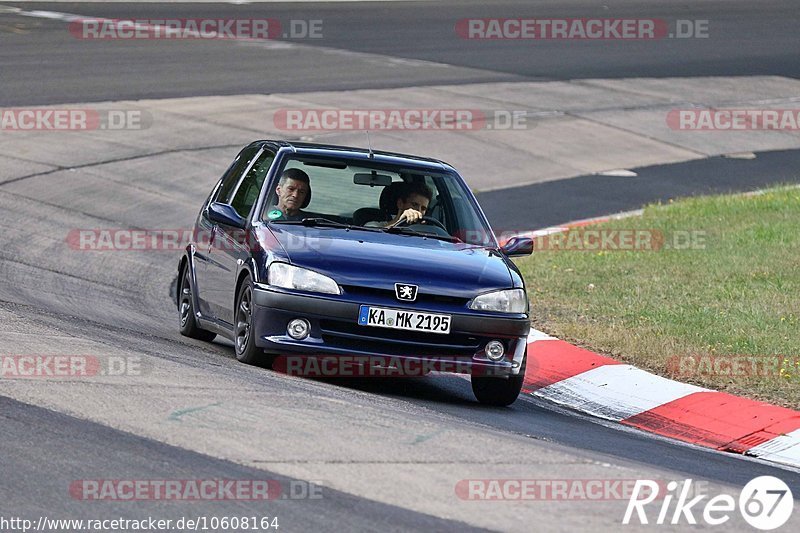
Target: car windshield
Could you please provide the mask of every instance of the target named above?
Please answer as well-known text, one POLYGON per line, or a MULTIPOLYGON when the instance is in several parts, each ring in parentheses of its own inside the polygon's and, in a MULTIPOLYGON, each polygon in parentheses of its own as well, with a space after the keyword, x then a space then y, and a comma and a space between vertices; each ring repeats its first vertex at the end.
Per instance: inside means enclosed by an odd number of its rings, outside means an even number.
POLYGON ((283 224, 343 225, 412 235, 419 234, 441 239, 481 246, 495 246, 494 237, 478 210, 474 199, 460 177, 454 173, 432 171, 424 169, 341 159, 294 156, 287 160, 279 174, 286 174, 288 169, 297 169, 303 173, 289 172, 290 177, 307 175, 311 196, 307 205, 291 205, 294 209, 286 209, 287 202, 282 202, 278 190, 302 189, 303 185, 294 180, 284 181, 283 187, 277 182, 272 186, 262 217, 265 222, 283 224), (425 216, 423 220, 412 223, 401 222, 396 225, 399 207, 415 209, 425 216))

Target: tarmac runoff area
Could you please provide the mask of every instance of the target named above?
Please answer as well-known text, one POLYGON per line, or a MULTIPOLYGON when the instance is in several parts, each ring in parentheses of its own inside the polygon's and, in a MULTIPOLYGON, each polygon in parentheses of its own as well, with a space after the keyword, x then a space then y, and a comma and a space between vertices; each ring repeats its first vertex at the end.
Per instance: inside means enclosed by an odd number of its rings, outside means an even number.
POLYGON ((558 82, 501 83, 377 90, 143 100, 54 106, 4 112, 0 161, 0 184, 32 175, 91 165, 94 172, 105 173, 104 163, 114 162, 110 178, 124 182, 125 161, 161 157, 156 173, 169 176, 163 155, 189 149, 199 156, 209 150, 218 164, 197 168, 197 178, 212 184, 240 147, 254 139, 275 138, 296 139, 366 147, 368 142, 364 129, 371 127, 371 145, 376 149, 401 152, 443 159, 461 171, 474 191, 480 192, 597 173, 625 176, 626 169, 700 159, 713 156, 800 148, 800 79, 769 77, 746 77, 589 80, 558 82), (89 128, 76 131, 24 130, 37 121, 41 128, 89 128), (753 122, 759 127, 783 129, 748 129, 753 122))

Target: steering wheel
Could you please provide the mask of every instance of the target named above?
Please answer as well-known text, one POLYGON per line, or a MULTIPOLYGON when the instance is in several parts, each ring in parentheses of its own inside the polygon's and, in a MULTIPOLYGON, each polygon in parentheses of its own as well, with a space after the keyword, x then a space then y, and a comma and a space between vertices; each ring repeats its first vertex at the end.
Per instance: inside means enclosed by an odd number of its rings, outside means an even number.
POLYGON ((438 220, 432 217, 427 216, 423 216, 422 218, 417 220, 412 223, 405 219, 404 219, 397 224, 397 226, 407 226, 421 224, 426 223, 439 228, 445 231, 449 236, 449 233, 445 226, 438 220))

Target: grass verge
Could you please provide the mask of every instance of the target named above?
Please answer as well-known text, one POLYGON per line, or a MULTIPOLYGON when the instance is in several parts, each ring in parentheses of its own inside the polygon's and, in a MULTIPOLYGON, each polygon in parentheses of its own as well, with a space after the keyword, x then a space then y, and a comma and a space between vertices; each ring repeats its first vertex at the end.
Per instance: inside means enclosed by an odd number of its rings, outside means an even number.
POLYGON ((558 236, 537 239, 533 256, 516 261, 527 282, 534 328, 669 378, 800 409, 800 188, 781 187, 753 195, 731 195, 691 198, 646 207, 642 216, 594 224, 558 236))

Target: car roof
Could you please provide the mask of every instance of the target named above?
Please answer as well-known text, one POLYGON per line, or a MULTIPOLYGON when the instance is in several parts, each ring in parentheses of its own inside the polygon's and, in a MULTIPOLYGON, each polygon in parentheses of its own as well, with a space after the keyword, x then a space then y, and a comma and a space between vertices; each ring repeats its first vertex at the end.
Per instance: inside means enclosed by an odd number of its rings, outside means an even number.
POLYGON ((329 156, 342 156, 352 159, 385 163, 413 165, 417 167, 421 166, 440 171, 444 170, 455 171, 453 167, 447 163, 440 160, 393 152, 381 151, 355 147, 328 144, 279 140, 263 140, 256 142, 271 145, 276 149, 285 148, 290 149, 295 153, 304 155, 329 156))

